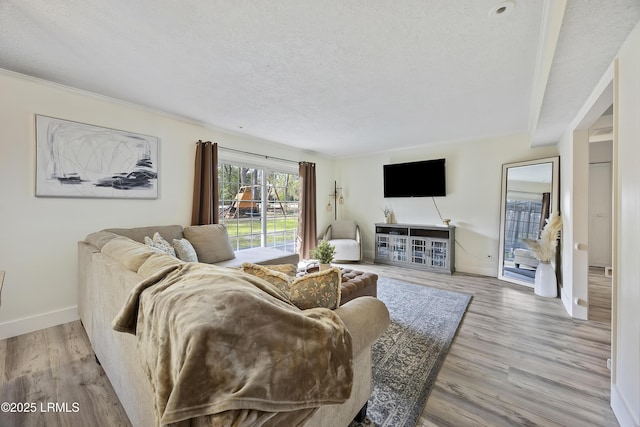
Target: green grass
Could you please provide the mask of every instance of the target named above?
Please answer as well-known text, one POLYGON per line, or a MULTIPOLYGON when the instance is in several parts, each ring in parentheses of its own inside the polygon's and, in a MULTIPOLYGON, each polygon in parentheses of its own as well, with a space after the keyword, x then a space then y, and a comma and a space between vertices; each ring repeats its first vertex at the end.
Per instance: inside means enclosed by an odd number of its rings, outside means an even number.
MULTIPOLYGON (((222 220, 228 231, 233 248, 242 249, 260 246, 261 232, 261 218, 242 218, 238 219, 222 220)), ((295 243, 298 227, 298 217, 269 217, 267 220, 267 246, 278 246, 291 245, 295 243)))

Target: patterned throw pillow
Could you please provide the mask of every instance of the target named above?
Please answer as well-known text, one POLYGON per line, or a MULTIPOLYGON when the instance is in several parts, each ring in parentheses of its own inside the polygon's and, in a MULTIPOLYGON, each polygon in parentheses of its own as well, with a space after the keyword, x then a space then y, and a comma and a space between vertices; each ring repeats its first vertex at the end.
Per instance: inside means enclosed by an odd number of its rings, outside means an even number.
POLYGON ((178 258, 183 261, 190 262, 198 262, 197 254, 193 246, 188 240, 183 238, 184 239, 173 239, 173 247, 175 251, 178 258))
POLYGON ((291 302, 301 309, 306 309, 318 307, 322 307, 330 309, 334 309, 338 308, 340 304, 341 286, 341 272, 339 267, 334 267, 326 270, 308 274, 304 276, 294 279, 289 285, 289 290, 288 294, 291 302))
POLYGON ((331 309, 339 308, 341 292, 341 271, 339 267, 334 267, 323 271, 311 273, 300 277, 295 277, 297 270, 296 265, 259 265, 246 262, 241 265, 244 272, 260 278, 274 285, 284 292, 292 303, 302 310, 306 309, 320 307, 331 309))
POLYGON ((262 267, 267 268, 270 270, 284 273, 292 278, 296 277, 297 271, 297 266, 293 264, 275 264, 273 265, 262 265, 262 267))
POLYGON ((167 254, 175 257, 176 255, 175 250, 170 243, 163 238, 158 232, 155 232, 152 239, 147 236, 145 236, 144 240, 146 245, 150 246, 150 247, 158 252, 167 254))
POLYGON ((242 270, 247 273, 262 279, 274 285, 288 296, 289 294, 289 282, 293 279, 288 275, 280 271, 274 270, 265 266, 244 262, 242 265, 242 270))

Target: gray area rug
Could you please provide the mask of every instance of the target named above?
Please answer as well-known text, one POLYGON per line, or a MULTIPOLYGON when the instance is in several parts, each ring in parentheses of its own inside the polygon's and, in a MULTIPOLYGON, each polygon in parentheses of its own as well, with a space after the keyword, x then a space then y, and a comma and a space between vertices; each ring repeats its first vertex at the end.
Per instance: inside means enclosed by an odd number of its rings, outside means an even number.
POLYGON ((387 330, 374 345, 372 350, 373 364, 373 392, 368 404, 367 419, 362 423, 352 422, 350 427, 372 426, 383 427, 412 427, 416 425, 463 316, 471 299, 471 295, 431 288, 421 285, 380 277, 378 281, 378 298, 386 304, 391 316, 391 323, 387 330))

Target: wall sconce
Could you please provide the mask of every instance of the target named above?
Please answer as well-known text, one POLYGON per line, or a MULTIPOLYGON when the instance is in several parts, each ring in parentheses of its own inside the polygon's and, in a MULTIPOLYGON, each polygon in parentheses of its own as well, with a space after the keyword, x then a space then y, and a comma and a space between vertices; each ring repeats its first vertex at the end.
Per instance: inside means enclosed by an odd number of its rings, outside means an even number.
POLYGON ((329 195, 329 201, 327 205, 327 211, 330 211, 333 205, 334 211, 334 220, 337 220, 337 204, 344 205, 344 198, 342 192, 342 187, 337 187, 337 183, 338 182, 334 181, 334 192, 329 195))

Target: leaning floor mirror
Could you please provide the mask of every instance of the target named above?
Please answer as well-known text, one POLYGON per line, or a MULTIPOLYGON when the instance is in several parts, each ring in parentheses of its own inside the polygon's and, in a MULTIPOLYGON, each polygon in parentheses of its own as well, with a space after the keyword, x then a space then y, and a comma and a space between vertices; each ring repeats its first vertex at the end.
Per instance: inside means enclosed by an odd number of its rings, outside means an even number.
POLYGON ((542 159, 505 164, 502 170, 502 184, 499 261, 498 275, 499 279, 534 288, 535 272, 539 261, 528 248, 522 239, 538 239, 541 232, 550 213, 558 209, 559 167, 559 157, 552 157, 542 159))

